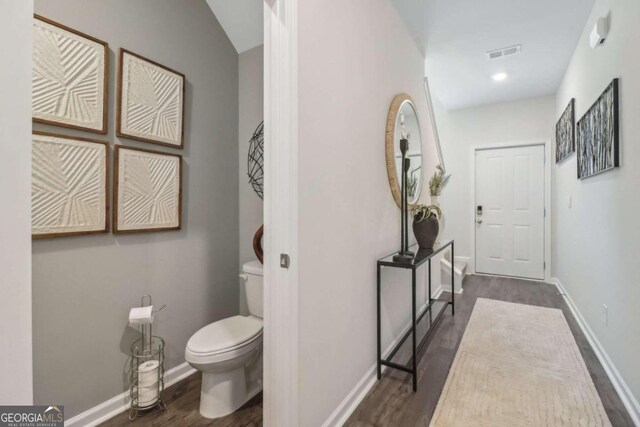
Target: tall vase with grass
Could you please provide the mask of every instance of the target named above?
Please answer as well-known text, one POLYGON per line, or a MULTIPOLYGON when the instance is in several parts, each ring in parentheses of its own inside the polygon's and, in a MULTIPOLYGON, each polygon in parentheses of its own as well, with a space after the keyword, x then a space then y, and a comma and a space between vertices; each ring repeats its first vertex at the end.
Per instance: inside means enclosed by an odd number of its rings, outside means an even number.
POLYGON ((435 243, 439 243, 445 227, 445 220, 441 205, 440 206, 439 198, 442 192, 447 185, 451 177, 451 173, 446 175, 441 165, 437 165, 436 170, 429 181, 429 185, 431 204, 432 206, 436 206, 439 210, 439 232, 435 243))

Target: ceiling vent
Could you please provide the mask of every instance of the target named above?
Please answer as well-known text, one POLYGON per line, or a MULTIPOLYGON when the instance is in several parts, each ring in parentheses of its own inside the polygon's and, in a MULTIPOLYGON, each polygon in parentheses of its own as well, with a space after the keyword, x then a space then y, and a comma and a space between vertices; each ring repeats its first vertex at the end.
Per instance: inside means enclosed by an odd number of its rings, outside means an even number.
POLYGON ((521 45, 517 45, 513 46, 500 49, 487 52, 487 57, 491 60, 502 58, 518 54, 521 52, 521 45))

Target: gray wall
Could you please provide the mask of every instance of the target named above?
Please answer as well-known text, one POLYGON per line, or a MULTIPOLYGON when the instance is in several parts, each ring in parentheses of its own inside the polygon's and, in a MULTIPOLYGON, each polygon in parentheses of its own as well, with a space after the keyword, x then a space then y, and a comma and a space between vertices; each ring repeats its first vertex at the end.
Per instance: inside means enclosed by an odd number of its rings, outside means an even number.
POLYGON ((636 423, 640 425, 640 336, 638 332, 640 292, 639 279, 640 229, 638 222, 640 199, 638 195, 640 146, 638 139, 640 135, 640 56, 638 56, 640 4, 637 0, 597 0, 557 93, 555 114, 559 117, 571 98, 575 98, 576 119, 580 119, 614 78, 620 77, 620 168, 582 180, 576 178, 576 155, 553 167, 552 208, 552 272, 564 287, 628 388, 630 395, 628 399, 633 402, 636 423), (597 49, 589 48, 589 35, 597 19, 608 15, 610 20, 610 31, 605 43, 597 49), (608 305, 608 323, 604 320, 603 305, 608 305))
POLYGON ((0 3, 0 83, 3 92, 0 98, 0 197, 2 201, 0 213, 0 288, 2 293, 0 299, 0 387, 0 405, 15 404, 32 404, 31 283, 30 193, 31 163, 31 50, 32 39, 31 20, 34 5, 29 1, 6 1, 0 3))
MULTIPOLYGON (((248 180, 247 171, 247 158, 249 146, 249 141, 258 125, 263 119, 263 94, 264 90, 263 63, 263 46, 258 46, 239 55, 239 192, 239 258, 240 266, 244 263, 256 259, 252 243, 254 234, 263 222, 263 202, 254 191, 248 180)), ((241 291, 240 296, 240 314, 248 314, 245 295, 241 291)), ((240 290, 244 290, 244 281, 240 279, 240 290)))
MULTIPOLYGON (((115 236, 111 234, 35 241, 33 245, 34 381, 36 402, 65 404, 67 416, 72 416, 122 392, 127 384, 124 374, 129 346, 138 334, 127 326, 128 309, 139 304, 140 295, 152 294, 156 305, 167 304, 167 308, 157 316, 154 331, 166 339, 166 369, 184 362, 185 344, 195 331, 206 324, 238 312, 238 73, 238 56, 205 1, 141 0, 37 0, 34 8, 37 13, 104 40, 110 44, 109 115, 109 133, 103 139, 115 143, 184 154, 183 197, 183 230, 115 236), (116 54, 121 46, 186 74, 185 150, 176 149, 115 138, 116 54)), ((39 129, 73 135, 96 136, 49 126, 35 126, 39 129)))

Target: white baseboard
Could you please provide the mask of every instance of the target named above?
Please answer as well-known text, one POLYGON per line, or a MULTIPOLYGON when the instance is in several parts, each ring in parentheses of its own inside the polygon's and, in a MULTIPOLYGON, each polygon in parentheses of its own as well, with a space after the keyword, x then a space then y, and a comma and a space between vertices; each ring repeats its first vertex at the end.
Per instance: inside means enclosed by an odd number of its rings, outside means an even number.
MULTIPOLYGON (((342 426, 375 384, 377 380, 377 362, 370 367, 362 378, 358 381, 354 387, 322 425, 322 427, 327 427, 342 426)), ((410 329, 411 325, 410 323, 398 334, 398 338, 394 339, 383 352, 383 355, 387 355, 398 342, 401 337, 410 329)), ((438 287, 433 293, 433 298, 436 299, 441 295, 443 291, 442 287, 438 287)), ((420 312, 425 308, 426 304, 417 311, 420 312)), ((383 365, 382 372, 386 371, 387 367, 383 365)))
POLYGON ((640 404, 627 385, 605 350, 595 335, 570 296, 558 278, 552 278, 551 281, 555 285, 563 296, 574 317, 595 353, 626 408, 635 425, 640 427, 640 404))
POLYGON ((442 293, 444 291, 442 286, 439 286, 433 293, 432 297, 433 299, 437 299, 442 293))
MULTIPOLYGON (((65 427, 94 427, 123 412, 129 409, 130 405, 129 391, 126 391, 92 408, 73 417, 65 422, 65 427)), ((197 371, 185 362, 165 372, 164 377, 164 383, 166 388, 180 381, 197 371)))
MULTIPOLYGON (((377 381, 377 364, 374 364, 356 384, 354 388, 350 391, 344 399, 322 425, 322 427, 327 427, 342 426, 364 398, 377 381)), ((397 341, 396 339, 387 350, 388 352, 397 341)))
MULTIPOLYGON (((451 286, 449 285, 442 285, 442 291, 445 292, 451 292, 451 286)), ((458 294, 456 295, 461 295, 463 293, 463 289, 460 289, 460 291, 454 293, 458 294)))

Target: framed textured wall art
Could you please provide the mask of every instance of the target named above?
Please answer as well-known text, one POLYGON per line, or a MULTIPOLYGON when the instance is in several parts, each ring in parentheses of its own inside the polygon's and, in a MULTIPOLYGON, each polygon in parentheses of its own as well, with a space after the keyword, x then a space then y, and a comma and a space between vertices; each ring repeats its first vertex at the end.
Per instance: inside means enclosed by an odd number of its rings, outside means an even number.
POLYGON ((578 178, 583 179, 601 173, 619 166, 619 95, 618 91, 619 79, 614 79, 597 100, 578 122, 577 127, 577 158, 578 178))
POLYGON ((32 138, 32 238, 44 238, 108 232, 109 226, 109 205, 108 201, 109 185, 108 143, 84 138, 65 136, 41 132, 34 132, 32 138))
POLYGON ((32 112, 33 121, 105 134, 107 133, 108 44, 105 42, 35 14, 33 22, 33 41, 32 112))
POLYGON ((556 163, 560 163, 572 155, 575 151, 575 99, 571 99, 571 100, 556 124, 556 163))
POLYGON ((181 229, 182 209, 182 156, 120 146, 115 146, 114 233, 172 230, 181 229))
POLYGON ((119 57, 117 115, 116 131, 119 136, 152 143, 179 148, 183 148, 184 142, 184 99, 185 75, 124 49, 120 49, 119 57))

